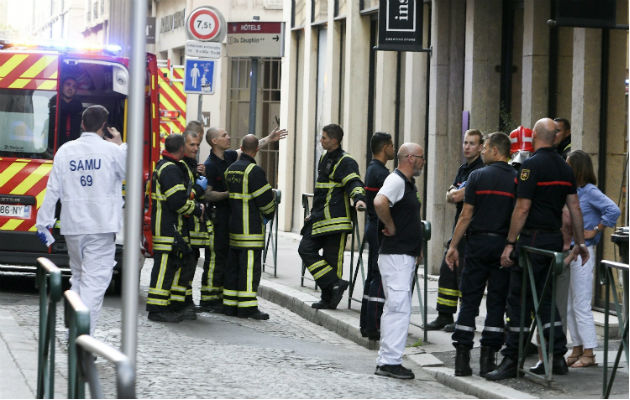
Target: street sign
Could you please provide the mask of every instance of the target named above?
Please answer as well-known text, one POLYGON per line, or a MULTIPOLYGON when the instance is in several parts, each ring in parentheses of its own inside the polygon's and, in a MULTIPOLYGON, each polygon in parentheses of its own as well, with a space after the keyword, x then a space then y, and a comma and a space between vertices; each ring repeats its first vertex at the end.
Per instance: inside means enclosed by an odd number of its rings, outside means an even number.
POLYGON ((208 6, 196 8, 188 17, 186 23, 187 31, 190 37, 193 39, 201 41, 222 41, 225 34, 225 22, 221 13, 215 8, 208 6))
POLYGON ((228 57, 282 57, 284 48, 284 23, 280 22, 255 22, 232 22, 228 23, 227 43, 226 48, 228 57))
POLYGON ((219 59, 221 56, 221 50, 222 44, 217 42, 204 42, 192 40, 187 40, 185 48, 185 55, 188 57, 194 57, 214 59, 219 59))
POLYGON ((198 59, 186 59, 185 68, 184 91, 188 93, 201 94, 214 94, 214 89, 213 79, 214 71, 214 61, 198 59))

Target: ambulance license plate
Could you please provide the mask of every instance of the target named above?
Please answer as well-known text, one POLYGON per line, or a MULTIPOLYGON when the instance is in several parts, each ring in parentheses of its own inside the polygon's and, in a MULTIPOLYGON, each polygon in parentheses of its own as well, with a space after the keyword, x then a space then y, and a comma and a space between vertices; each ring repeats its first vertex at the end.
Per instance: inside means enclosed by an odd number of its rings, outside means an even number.
POLYGON ((30 219, 31 215, 32 205, 18 205, 0 204, 0 216, 5 217, 13 217, 25 219, 30 219))

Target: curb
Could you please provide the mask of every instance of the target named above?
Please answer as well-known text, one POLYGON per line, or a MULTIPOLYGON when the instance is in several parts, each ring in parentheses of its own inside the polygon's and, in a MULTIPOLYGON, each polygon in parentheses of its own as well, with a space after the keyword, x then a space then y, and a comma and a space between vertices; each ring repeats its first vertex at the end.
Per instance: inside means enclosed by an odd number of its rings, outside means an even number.
MULTIPOLYGON (((261 279, 258 291, 259 296, 293 312, 310 321, 338 334, 343 337, 371 350, 378 350, 379 343, 368 339, 362 336, 358 327, 356 318, 348 316, 346 312, 339 310, 317 310, 312 308, 311 304, 319 300, 311 295, 267 279, 261 279)), ((454 376, 454 371, 450 368, 443 367, 441 361, 428 353, 407 355, 406 359, 420 367, 439 382, 460 392, 480 398, 499 398, 503 399, 516 398, 525 398, 529 399, 536 398, 528 393, 516 390, 504 385, 489 381, 478 376, 460 377, 454 376)))

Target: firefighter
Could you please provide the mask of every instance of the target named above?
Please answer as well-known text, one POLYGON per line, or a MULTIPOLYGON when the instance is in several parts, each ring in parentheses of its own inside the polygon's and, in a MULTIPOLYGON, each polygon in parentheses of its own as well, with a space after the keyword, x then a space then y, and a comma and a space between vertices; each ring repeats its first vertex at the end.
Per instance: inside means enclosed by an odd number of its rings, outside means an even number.
POLYGON ((105 292, 110 283, 115 265, 115 237, 122 227, 122 182, 125 176, 126 164, 126 144, 122 144, 119 132, 113 128, 105 128, 109 112, 102 106, 94 105, 87 108, 83 114, 81 124, 84 131, 81 137, 62 146, 55 156, 53 166, 47 184, 44 199, 37 215, 36 225, 39 237, 49 246, 54 240, 47 229, 54 225, 56 204, 61 200, 61 234, 65 237, 72 275, 70 279, 71 289, 77 293, 90 311, 90 333, 93 334, 102 305, 105 292), (105 130, 113 137, 105 140, 113 143, 104 142, 105 130))
POLYGON ((272 218, 275 210, 275 201, 273 191, 266 178, 263 169, 257 166, 254 158, 258 150, 259 141, 254 135, 248 134, 242 140, 240 159, 232 164, 225 172, 225 180, 229 196, 230 215, 229 232, 229 242, 230 248, 224 283, 223 296, 223 310, 226 315, 263 320, 269 319, 269 315, 259 310, 256 295, 261 276, 261 253, 264 246, 266 220, 272 218))
MULTIPOLYGON (((460 262, 458 267, 451 271, 444 259, 441 265, 438 283, 438 293, 436 310, 438 311, 438 317, 433 321, 427 324, 426 330, 438 330, 444 328, 445 331, 452 332, 454 329, 453 316, 457 310, 458 301, 461 294, 459 287, 459 277, 463 268, 464 244, 462 240, 459 247, 460 262)), ((456 205, 456 213, 453 226, 453 230, 463 206, 463 202, 466 182, 470 173, 475 170, 483 166, 480 156, 483 143, 481 131, 474 129, 466 130, 463 143, 462 148, 466 162, 459 167, 456 177, 446 194, 446 201, 456 205)))
POLYGON ((374 209, 374 199, 390 172, 384 164, 394 158, 394 147, 390 133, 376 132, 372 137, 370 143, 373 156, 367 168, 365 182, 367 210, 365 228, 365 240, 369 245, 368 270, 367 277, 365 281, 360 317, 360 328, 362 336, 374 340, 378 340, 380 336, 380 321, 385 299, 378 266, 378 255, 380 234, 378 230, 378 218, 374 209))
POLYGON ((365 190, 358 171, 358 166, 355 160, 340 147, 343 136, 343 130, 339 125, 329 124, 323 128, 320 142, 326 153, 321 156, 318 165, 318 174, 310 216, 307 219, 301 232, 303 236, 298 249, 303 262, 321 289, 321 301, 311 304, 314 309, 336 309, 349 283, 341 278, 343 270, 343 253, 348 233, 353 229, 348 200, 352 199, 357 210, 365 210, 365 190), (318 253, 323 248, 323 256, 318 253))
MULTIPOLYGON (((229 133, 223 129, 210 127, 206 132, 206 140, 212 148, 207 160, 204 162, 207 184, 205 199, 209 202, 205 217, 212 223, 213 229, 209 239, 209 244, 205 251, 205 258, 202 277, 200 311, 217 312, 222 312, 223 304, 222 300, 224 273, 226 266, 229 247, 229 232, 228 221, 229 215, 228 194, 224 179, 224 174, 227 168, 238 159, 241 150, 230 150, 231 140, 229 133)), ((276 128, 267 136, 259 140, 259 147, 262 148, 287 136, 286 129, 276 128)))
POLYGON ((502 347, 504 336, 504 316, 510 272, 500 266, 500 257, 504 247, 514 203, 516 187, 516 170, 507 164, 510 150, 510 138, 502 132, 494 132, 485 139, 481 156, 486 167, 472 172, 469 176, 465 192, 464 204, 445 258, 449 268, 454 269, 459 262, 458 246, 465 233, 467 240, 465 259, 465 267, 462 271, 460 289, 462 294, 461 307, 452 337, 456 352, 455 376, 472 376, 472 371, 469 364, 475 329, 475 318, 479 313, 479 307, 487 283, 486 309, 487 313, 481 337, 480 376, 484 376, 495 368, 495 353, 502 347))
MULTIPOLYGON (((506 339, 506 345, 502 351, 504 358, 497 368, 486 375, 486 379, 495 381, 515 377, 517 372, 518 349, 521 315, 521 300, 522 270, 514 264, 511 254, 521 246, 529 246, 557 252, 562 252, 563 240, 561 230, 563 205, 567 205, 573 227, 575 245, 569 258, 574 259, 581 255, 583 264, 589 259, 589 253, 585 243, 582 216, 576 191, 576 185, 573 171, 557 152, 553 145, 556 127, 553 120, 546 117, 536 122, 533 131, 534 154, 523 163, 518 179, 516 201, 505 246, 501 258, 501 265, 510 268, 511 272, 508 292, 507 313, 509 317, 509 329, 506 339)), ((551 307, 556 307, 551 302, 551 294, 549 290, 539 304, 540 315, 543 325, 543 335, 548 339, 550 329, 554 329, 552 372, 556 375, 568 374, 568 369, 564 356, 566 349, 566 337, 563 332, 559 314, 555 311, 555 321, 550 321, 551 307)), ((548 257, 531 254, 530 256, 537 293, 541 293, 550 266, 548 257)), ((529 316, 533 308, 531 294, 526 292, 525 316, 529 316)), ((526 326, 522 329, 527 333, 530 326, 526 326)))
POLYGON ((186 166, 179 162, 184 156, 184 150, 185 138, 179 134, 170 134, 165 141, 165 149, 162 154, 162 158, 157 164, 152 177, 152 216, 151 220, 153 239, 154 260, 147 300, 148 318, 153 321, 166 322, 180 322, 184 317, 182 313, 171 307, 171 291, 176 272, 182 266, 184 258, 192 256, 192 249, 188 241, 188 228, 184 218, 193 215, 198 217, 202 215, 204 209, 203 205, 188 197, 186 184, 189 178, 186 166))
MULTIPOLYGON (((193 251, 191 255, 182 260, 182 265, 175 276, 171 291, 171 304, 175 308, 183 311, 184 319, 195 320, 196 316, 192 295, 192 282, 200 254, 200 249, 207 247, 209 234, 203 214, 199 216, 192 216, 184 218, 189 236, 189 242, 193 251)), ((180 163, 182 163, 186 172, 186 185, 188 197, 202 203, 207 183, 205 176, 200 176, 200 169, 197 162, 197 158, 201 137, 197 130, 188 129, 183 132, 184 142, 184 156, 180 163)))

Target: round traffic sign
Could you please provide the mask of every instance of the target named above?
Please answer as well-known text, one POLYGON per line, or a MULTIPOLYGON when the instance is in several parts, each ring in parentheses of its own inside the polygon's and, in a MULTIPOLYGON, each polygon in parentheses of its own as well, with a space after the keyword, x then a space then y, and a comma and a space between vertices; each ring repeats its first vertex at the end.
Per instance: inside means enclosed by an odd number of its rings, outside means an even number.
POLYGON ((202 41, 209 41, 216 40, 223 29, 223 20, 218 10, 208 6, 195 9, 189 16, 187 22, 187 29, 191 36, 196 39, 202 41))

